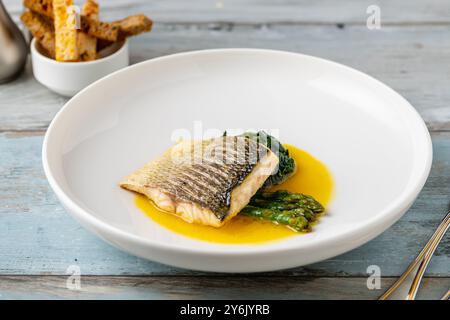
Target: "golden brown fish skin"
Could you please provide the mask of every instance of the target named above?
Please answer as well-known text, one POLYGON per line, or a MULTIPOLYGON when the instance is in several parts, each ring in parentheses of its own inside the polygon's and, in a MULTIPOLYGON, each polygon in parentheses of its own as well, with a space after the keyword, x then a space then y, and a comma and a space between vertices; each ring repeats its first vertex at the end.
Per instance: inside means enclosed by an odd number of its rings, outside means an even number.
POLYGON ((275 169, 278 163, 278 158, 264 146, 244 137, 222 137, 210 140, 197 142, 188 141, 180 143, 171 148, 160 158, 149 163, 139 170, 123 180, 120 185, 124 188, 145 194, 164 210, 178 214, 190 222, 196 222, 216 226, 220 226, 224 220, 231 218, 247 204, 251 197, 275 169), (232 205, 233 197, 240 200, 232 205), (216 217, 207 217, 209 213, 216 217), (192 212, 186 215, 186 210, 192 212), (191 215, 203 216, 198 218, 191 215), (245 181, 248 177, 250 181, 245 181), (239 191, 240 195, 235 191, 239 191))

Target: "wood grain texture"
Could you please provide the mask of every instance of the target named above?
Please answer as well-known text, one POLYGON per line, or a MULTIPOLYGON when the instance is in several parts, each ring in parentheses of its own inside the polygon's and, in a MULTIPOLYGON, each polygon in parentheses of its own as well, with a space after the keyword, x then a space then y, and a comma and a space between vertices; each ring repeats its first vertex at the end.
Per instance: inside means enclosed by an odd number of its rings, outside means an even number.
MULTIPOLYGON (((333 278, 321 277, 315 278, 274 276, 270 277, 253 276, 249 277, 212 277, 204 276, 192 278, 183 276, 137 277, 82 276, 80 280, 81 290, 68 290, 66 284, 68 276, 0 276, 0 299, 376 299, 394 282, 396 278, 381 278, 381 289, 369 290, 366 284, 368 278, 333 278)), ((450 286, 450 278, 424 278, 417 299, 439 299, 450 286)))
MULTIPOLYGON (((447 0, 422 0, 408 1, 376 0, 365 1, 357 0, 347 0, 343 1, 329 0, 317 1, 301 0, 197 0, 188 2, 184 0, 100 0, 100 13, 102 19, 110 20, 122 18, 123 16, 141 12, 149 15, 158 23, 184 22, 189 23, 204 23, 221 21, 225 22, 242 23, 342 23, 366 24, 367 15, 366 10, 369 5, 378 5, 381 10, 382 22, 386 24, 435 23, 449 24, 450 8, 447 0)), ((6 6, 16 17, 21 11, 21 0, 4 0, 6 6)), ((81 0, 74 0, 75 4, 81 4, 81 0)))
MULTIPOLYGON (((0 168, 0 220, 0 274, 33 275, 49 274, 62 276, 70 265, 80 266, 83 275, 201 275, 206 273, 188 271, 170 267, 138 258, 122 252, 103 242, 86 231, 65 212, 49 187, 42 170, 41 155, 42 133, 18 132, 0 134, 1 161, 0 168)), ((398 276, 421 249, 436 228, 448 207, 450 196, 448 188, 450 184, 450 133, 433 133, 434 153, 434 164, 429 178, 424 189, 415 204, 401 220, 379 237, 363 246, 343 255, 309 266, 279 272, 267 273, 272 275, 303 276, 365 276, 368 265, 379 265, 383 276, 398 276)), ((450 276, 450 237, 443 240, 434 257, 427 273, 430 276, 450 276)))
MULTIPOLYGON (((135 63, 148 59, 177 52, 222 47, 247 47, 285 50, 313 55, 345 64, 365 72, 386 83, 405 97, 418 110, 431 130, 450 130, 450 90, 448 90, 450 69, 450 28, 442 26, 414 27, 386 27, 379 31, 371 31, 361 26, 347 26, 342 29, 334 26, 275 26, 267 27, 229 26, 220 24, 211 26, 191 27, 184 25, 156 26, 154 32, 131 39, 131 61, 135 63)), ((41 130, 47 126, 56 113, 67 100, 49 91, 35 80, 29 67, 26 73, 16 81, 0 86, 0 131, 41 130)))

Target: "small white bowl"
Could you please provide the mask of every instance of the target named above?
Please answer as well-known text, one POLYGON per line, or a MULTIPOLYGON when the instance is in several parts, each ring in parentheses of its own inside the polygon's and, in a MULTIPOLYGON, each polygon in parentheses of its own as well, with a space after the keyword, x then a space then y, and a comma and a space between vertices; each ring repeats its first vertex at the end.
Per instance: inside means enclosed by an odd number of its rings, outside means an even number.
POLYGON ((63 96, 71 97, 90 84, 103 77, 109 74, 125 67, 129 65, 129 57, 128 42, 126 41, 117 44, 117 49, 111 54, 97 60, 82 62, 60 62, 52 59, 43 54, 40 49, 36 40, 34 38, 31 43, 31 53, 33 73, 36 79, 42 84, 51 90, 63 96))

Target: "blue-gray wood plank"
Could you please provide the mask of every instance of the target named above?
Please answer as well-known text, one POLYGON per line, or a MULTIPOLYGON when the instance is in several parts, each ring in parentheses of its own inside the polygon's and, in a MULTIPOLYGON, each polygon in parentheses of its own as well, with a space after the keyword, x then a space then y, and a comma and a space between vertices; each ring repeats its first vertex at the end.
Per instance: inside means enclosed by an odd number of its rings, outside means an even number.
MULTIPOLYGON (((0 276, 0 299, 101 299, 324 299, 375 299, 394 282, 396 278, 382 278, 380 289, 367 290, 366 278, 304 277, 256 276, 195 277, 189 276, 122 277, 114 276, 83 276, 80 280, 80 290, 68 290, 66 284, 68 276, 0 276)), ((447 291, 450 285, 450 278, 425 278, 418 294, 418 299, 438 299, 447 291)))
MULTIPOLYGON (((27 133, 2 133, 0 137, 1 163, 0 170, 0 192, 2 200, 0 206, 0 274, 37 275, 46 274, 63 275, 71 264, 79 265, 83 275, 187 275, 200 273, 170 267, 138 258, 122 252, 108 245, 86 231, 68 215, 60 205, 48 185, 44 175, 41 163, 41 153, 42 135, 38 132, 34 136, 27 133)), ((383 276, 398 276, 426 242, 443 216, 450 200, 449 190, 450 180, 450 133, 433 133, 434 155, 434 162, 430 177, 424 189, 415 204, 401 220, 379 237, 365 245, 344 255, 302 268, 298 268, 280 272, 287 275, 336 276, 364 276, 368 266, 374 264, 380 266, 383 276)), ((450 276, 450 259, 449 255, 450 239, 445 238, 437 251, 427 274, 435 276, 450 276)))

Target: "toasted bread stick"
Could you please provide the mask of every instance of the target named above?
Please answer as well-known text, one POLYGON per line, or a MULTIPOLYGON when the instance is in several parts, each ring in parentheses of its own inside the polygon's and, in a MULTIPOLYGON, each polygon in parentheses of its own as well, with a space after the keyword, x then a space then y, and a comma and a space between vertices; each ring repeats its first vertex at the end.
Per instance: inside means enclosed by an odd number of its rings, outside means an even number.
MULTIPOLYGON (((86 33, 94 37, 112 42, 117 41, 119 32, 119 27, 114 25, 111 23, 102 22, 92 19, 82 14, 80 18, 81 22, 81 30, 86 33)), ((54 19, 53 9, 53 5, 52 0, 24 0, 24 6, 32 11, 43 15, 51 19, 54 19)))
POLYGON ((34 12, 38 13, 47 17, 53 19, 53 4, 52 0, 24 0, 23 5, 27 8, 34 12))
POLYGON ((81 14, 90 18, 97 20, 99 19, 99 5, 97 1, 98 0, 86 0, 83 6, 81 14))
POLYGON ((118 40, 119 31, 119 27, 113 24, 94 20, 86 16, 81 15, 81 27, 82 31, 87 33, 92 36, 104 40, 114 42, 118 40))
POLYGON ((38 14, 34 12, 30 11, 26 11, 21 15, 21 19, 26 26, 39 43, 43 49, 45 49, 46 53, 49 57, 54 58, 55 56, 55 36, 53 27, 45 18, 38 14))
POLYGON ((54 19, 55 37, 55 57, 57 61, 79 61, 79 54, 77 44, 77 27, 76 23, 77 17, 73 5, 73 0, 53 0, 54 19))
POLYGON ((152 26, 152 22, 149 18, 142 14, 137 15, 133 15, 118 21, 113 22, 113 24, 118 26, 120 30, 120 37, 123 38, 140 34, 141 33, 150 31, 152 26))
MULTIPOLYGON (((96 59, 97 49, 97 39, 89 34, 80 31, 78 34, 78 47, 81 61, 90 61, 96 59)), ((98 3, 94 0, 86 0, 83 6, 81 13, 91 19, 95 20, 99 20, 99 7, 98 3)))

